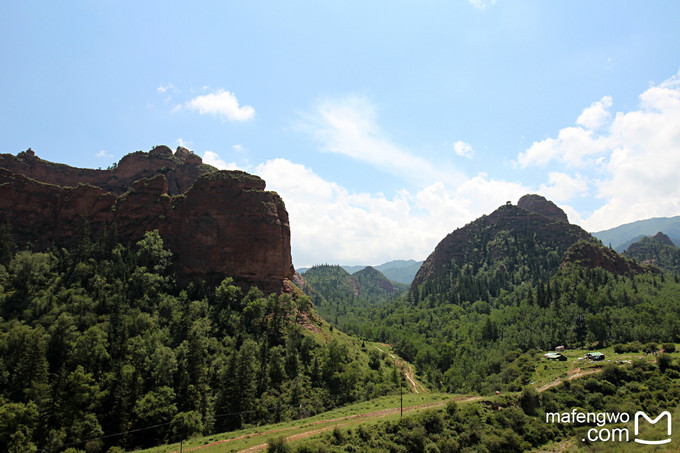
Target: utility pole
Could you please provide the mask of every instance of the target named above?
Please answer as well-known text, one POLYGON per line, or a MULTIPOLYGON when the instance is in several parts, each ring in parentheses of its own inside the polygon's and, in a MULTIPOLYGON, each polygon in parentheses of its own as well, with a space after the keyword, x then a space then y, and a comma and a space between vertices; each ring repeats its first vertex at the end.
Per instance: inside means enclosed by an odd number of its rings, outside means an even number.
POLYGON ((400 418, 403 417, 403 376, 400 376, 400 418))

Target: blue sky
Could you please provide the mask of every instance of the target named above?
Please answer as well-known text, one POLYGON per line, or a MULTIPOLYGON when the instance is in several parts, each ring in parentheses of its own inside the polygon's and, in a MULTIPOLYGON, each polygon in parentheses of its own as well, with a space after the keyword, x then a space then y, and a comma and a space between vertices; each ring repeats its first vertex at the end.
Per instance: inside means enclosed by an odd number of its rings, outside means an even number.
POLYGON ((4 2, 0 9, 0 152, 15 154, 31 146, 43 159, 84 167, 106 167, 128 153, 161 144, 186 146, 220 168, 239 168, 262 176, 284 199, 291 218, 293 257, 296 267, 318 263, 377 264, 393 259, 424 259, 444 235, 524 193, 542 193, 565 209, 572 221, 593 232, 647 217, 680 215, 680 35, 677 31, 680 3, 670 1, 648 2, 431 1, 217 2, 101 2, 4 2))

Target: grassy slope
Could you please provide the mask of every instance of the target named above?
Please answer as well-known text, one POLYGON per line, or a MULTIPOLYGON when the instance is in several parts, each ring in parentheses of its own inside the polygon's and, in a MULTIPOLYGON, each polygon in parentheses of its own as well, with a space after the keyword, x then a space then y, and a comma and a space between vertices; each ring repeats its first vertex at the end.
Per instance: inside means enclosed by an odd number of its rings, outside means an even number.
MULTIPOLYGON (((267 440, 284 436, 289 444, 295 445, 310 440, 336 428, 343 430, 355 429, 360 425, 371 425, 400 418, 400 395, 392 395, 354 404, 305 419, 270 425, 249 428, 237 431, 187 440, 183 445, 183 451, 197 451, 209 453, 221 452, 256 451, 265 449, 267 440)), ((564 353, 569 359, 563 362, 539 359, 531 386, 540 392, 566 380, 576 379, 599 371, 605 363, 615 363, 619 360, 642 360, 654 362, 656 357, 639 353, 615 354, 611 348, 600 349, 606 356, 606 361, 593 363, 583 360, 577 360, 588 350, 568 350, 564 353)), ((476 396, 455 395, 443 393, 405 393, 403 397, 404 414, 413 414, 423 410, 435 408, 443 408, 448 401, 456 401, 463 404, 481 400, 495 401, 495 396, 482 397, 476 396)), ((612 444, 608 445, 584 446, 571 439, 559 443, 545 446, 540 452, 564 452, 582 448, 588 451, 601 451, 605 452, 632 451, 630 446, 612 444)), ((180 444, 165 445, 144 451, 150 453, 162 453, 179 452, 180 444)), ((676 435, 674 441, 667 446, 653 451, 665 452, 680 451, 680 437, 676 435)), ((680 407, 673 415, 673 433, 680 433, 680 407)), ((388 345, 365 343, 370 347, 378 346, 389 354, 393 353, 388 345)), ((676 360, 680 357, 680 351, 670 355, 676 360)), ((624 362, 621 366, 627 366, 624 362)))

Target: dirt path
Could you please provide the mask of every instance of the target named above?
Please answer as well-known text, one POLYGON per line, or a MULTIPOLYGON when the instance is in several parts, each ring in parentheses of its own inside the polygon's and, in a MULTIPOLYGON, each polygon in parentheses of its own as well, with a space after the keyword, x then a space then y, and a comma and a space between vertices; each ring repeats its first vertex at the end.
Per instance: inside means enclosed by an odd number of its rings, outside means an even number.
MULTIPOLYGON (((250 437, 270 436, 288 431, 323 425, 330 425, 284 437, 286 442, 308 438, 323 432, 347 425, 349 420, 367 418, 380 418, 400 413, 400 407, 384 409, 368 413, 357 414, 331 419, 317 421, 297 426, 277 429, 244 435, 237 437, 214 442, 196 447, 183 449, 184 452, 193 451, 250 437)), ((459 396, 439 402, 404 407, 402 412, 409 412, 429 408, 441 407, 452 401, 461 402, 472 402, 484 400, 486 397, 469 395, 467 396, 459 396)), ((577 368, 570 371, 566 378, 558 378, 549 383, 537 388, 537 392, 542 392, 554 387, 567 380, 569 381, 600 372, 602 368, 584 370, 577 368)), ((422 392, 427 390, 413 379, 413 370, 409 364, 409 370, 402 369, 413 387, 415 393, 419 393, 417 386, 420 385, 422 392)), ((269 444, 265 442, 239 451, 241 453, 260 451, 266 449, 269 444)))
MULTIPOLYGON (((319 421, 309 424, 314 425, 332 423, 338 423, 334 425, 289 436, 284 439, 287 442, 308 438, 317 434, 323 432, 347 425, 349 423, 340 423, 340 422, 358 418, 380 418, 391 415, 396 414, 400 412, 400 408, 391 408, 369 413, 352 415, 335 419, 319 421)), ((433 403, 404 407, 402 412, 409 412, 422 409, 440 407, 451 401, 462 402, 470 402, 484 399, 480 396, 460 396, 447 400, 433 403)), ((239 453, 252 452, 267 449, 268 443, 264 443, 239 451, 239 453)), ((275 430, 264 434, 271 434, 281 430, 275 430)))
POLYGON ((537 388, 537 392, 542 392, 549 389, 554 387, 560 384, 566 380, 570 381, 588 375, 597 373, 602 371, 602 368, 597 368, 593 369, 583 370, 579 368, 570 371, 568 377, 564 378, 558 378, 553 381, 542 386, 537 388))
POLYGON ((421 384, 415 380, 414 372, 412 366, 408 363, 408 369, 402 367, 402 371, 403 371, 405 376, 410 383, 412 387, 412 393, 427 392, 426 388, 421 384))
MULTIPOLYGON (((421 384, 415 380, 415 374, 411 365, 404 361, 398 358, 393 354, 389 354, 393 360, 396 366, 400 368, 406 379, 410 383, 409 390, 410 393, 416 393, 427 392, 427 389, 421 384)), ((384 354, 388 354, 386 352, 377 346, 373 346, 377 349, 384 354)))

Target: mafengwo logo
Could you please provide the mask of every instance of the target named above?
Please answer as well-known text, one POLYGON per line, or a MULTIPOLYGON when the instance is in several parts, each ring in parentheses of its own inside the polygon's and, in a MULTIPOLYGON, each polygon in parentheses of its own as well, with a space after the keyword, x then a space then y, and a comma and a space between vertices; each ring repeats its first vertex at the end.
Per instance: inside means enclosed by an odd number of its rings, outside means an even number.
POLYGON ((642 411, 637 411, 633 418, 634 439, 631 439, 629 428, 625 427, 610 427, 606 424, 626 424, 631 421, 628 413, 588 412, 589 413, 579 412, 575 409, 570 412, 556 413, 546 413, 546 423, 577 424, 592 424, 596 425, 588 430, 582 442, 628 442, 633 441, 640 444, 649 445, 660 445, 670 443, 672 439, 672 417, 669 411, 664 411, 656 417, 652 418, 642 411), (641 435, 641 427, 648 425, 655 425, 653 431, 646 429, 641 435), (665 428, 665 435, 659 435, 659 428, 665 428))
POLYGON ((659 416, 654 419, 649 418, 646 413, 639 411, 635 413, 634 422, 634 426, 635 442, 647 445, 656 445, 665 444, 671 442, 672 430, 671 414, 667 411, 662 412, 659 416), (639 438, 639 424, 641 419, 644 419, 651 424, 655 424, 665 417, 667 420, 667 434, 668 438, 661 440, 645 440, 639 438))

